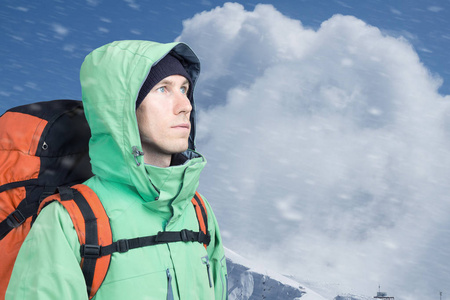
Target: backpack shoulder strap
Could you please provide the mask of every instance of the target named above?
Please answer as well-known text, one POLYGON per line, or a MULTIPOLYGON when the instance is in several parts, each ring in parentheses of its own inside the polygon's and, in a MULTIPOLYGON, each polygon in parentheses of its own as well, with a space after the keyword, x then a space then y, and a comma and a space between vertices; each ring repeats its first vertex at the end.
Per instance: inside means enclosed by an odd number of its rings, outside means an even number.
POLYGON ((61 203, 69 213, 77 233, 81 247, 82 255, 81 266, 85 279, 87 287, 87 291, 90 299, 95 295, 103 281, 109 268, 111 259, 111 255, 99 256, 100 246, 112 244, 112 233, 108 217, 98 197, 87 185, 80 184, 72 187, 59 187, 59 194, 48 197, 42 201, 39 211, 46 205, 55 200, 61 203))
POLYGON ((197 191, 191 201, 194 207, 199 225, 199 232, 195 232, 185 229, 179 232, 160 232, 156 235, 129 239, 119 240, 115 242, 112 241, 112 233, 110 223, 105 211, 97 195, 86 185, 81 184, 71 187, 59 187, 59 194, 48 197, 41 202, 39 212, 48 204, 53 201, 59 201, 68 211, 78 235, 79 241, 81 246, 80 253, 82 258, 81 266, 86 282, 89 299, 93 297, 98 290, 104 279, 108 270, 111 259, 111 254, 115 252, 126 252, 132 249, 165 243, 176 242, 198 242, 202 243, 206 249, 210 241, 210 235, 208 231, 207 210, 203 200, 197 191))
MULTIPOLYGON (((199 225, 199 231, 206 235, 209 235, 208 229, 207 210, 204 202, 202 198, 198 192, 196 191, 195 195, 194 196, 191 201, 194 206, 194 207, 197 217, 199 225)), ((204 243, 204 245, 205 249, 206 249, 209 243, 204 243)))
MULTIPOLYGON (((205 250, 210 243, 211 237, 208 231, 207 218, 207 212, 205 204, 200 195, 196 191, 196 194, 191 201, 193 203, 199 225, 199 231, 195 232, 191 230, 184 229, 180 231, 160 231, 155 235, 138 237, 136 238, 118 240, 108 245, 101 245, 95 253, 91 252, 89 256, 101 256, 110 255, 116 252, 122 253, 133 249, 167 243, 182 242, 197 242, 204 245, 205 250)), ((83 244, 80 255, 85 256, 87 252, 82 248, 91 248, 90 244, 83 244)))

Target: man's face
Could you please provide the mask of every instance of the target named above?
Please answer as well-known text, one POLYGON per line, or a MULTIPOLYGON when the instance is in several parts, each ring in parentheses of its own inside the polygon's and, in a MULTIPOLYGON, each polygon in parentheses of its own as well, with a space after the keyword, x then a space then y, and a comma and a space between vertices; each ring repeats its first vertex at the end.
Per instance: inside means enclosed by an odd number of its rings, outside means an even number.
POLYGON ((184 77, 180 75, 172 75, 165 78, 155 85, 145 98, 138 108, 136 112, 140 136, 144 152, 146 156, 168 156, 185 151, 188 147, 188 140, 190 133, 191 126, 190 121, 190 115, 192 108, 190 101, 187 96, 189 87, 189 81, 184 77))

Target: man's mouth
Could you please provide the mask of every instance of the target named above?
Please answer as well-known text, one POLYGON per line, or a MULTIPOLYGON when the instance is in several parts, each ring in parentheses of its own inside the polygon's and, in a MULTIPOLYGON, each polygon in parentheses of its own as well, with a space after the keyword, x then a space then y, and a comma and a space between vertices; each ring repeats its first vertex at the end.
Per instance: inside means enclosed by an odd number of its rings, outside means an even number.
POLYGON ((188 123, 184 123, 180 124, 177 125, 171 127, 173 128, 178 129, 183 129, 190 130, 190 124, 188 123))

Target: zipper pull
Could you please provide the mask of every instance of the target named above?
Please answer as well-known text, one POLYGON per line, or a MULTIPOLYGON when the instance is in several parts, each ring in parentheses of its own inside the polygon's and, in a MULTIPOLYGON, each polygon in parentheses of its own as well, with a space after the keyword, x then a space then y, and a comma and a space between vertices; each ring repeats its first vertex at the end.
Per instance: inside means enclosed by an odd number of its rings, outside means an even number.
POLYGON ((137 166, 140 166, 141 164, 138 160, 137 158, 144 155, 144 152, 140 151, 137 147, 138 146, 133 146, 132 149, 132 153, 136 162, 137 166))
POLYGON ((174 298, 172 288, 172 277, 169 269, 166 269, 166 271, 168 282, 168 289, 167 300, 173 300, 174 298))
POLYGON ((207 271, 209 283, 210 288, 212 288, 213 287, 210 273, 210 265, 209 258, 208 256, 204 256, 203 258, 202 256, 202 263, 206 265, 207 269, 207 271))

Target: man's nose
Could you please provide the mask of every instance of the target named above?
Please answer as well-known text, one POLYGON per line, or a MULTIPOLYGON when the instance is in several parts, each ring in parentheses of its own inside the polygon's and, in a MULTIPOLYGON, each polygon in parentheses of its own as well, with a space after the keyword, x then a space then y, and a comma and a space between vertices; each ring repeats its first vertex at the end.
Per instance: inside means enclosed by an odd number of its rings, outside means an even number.
POLYGON ((192 105, 188 97, 180 91, 181 92, 176 93, 176 107, 177 113, 182 113, 182 112, 186 113, 190 113, 192 110, 192 105))

